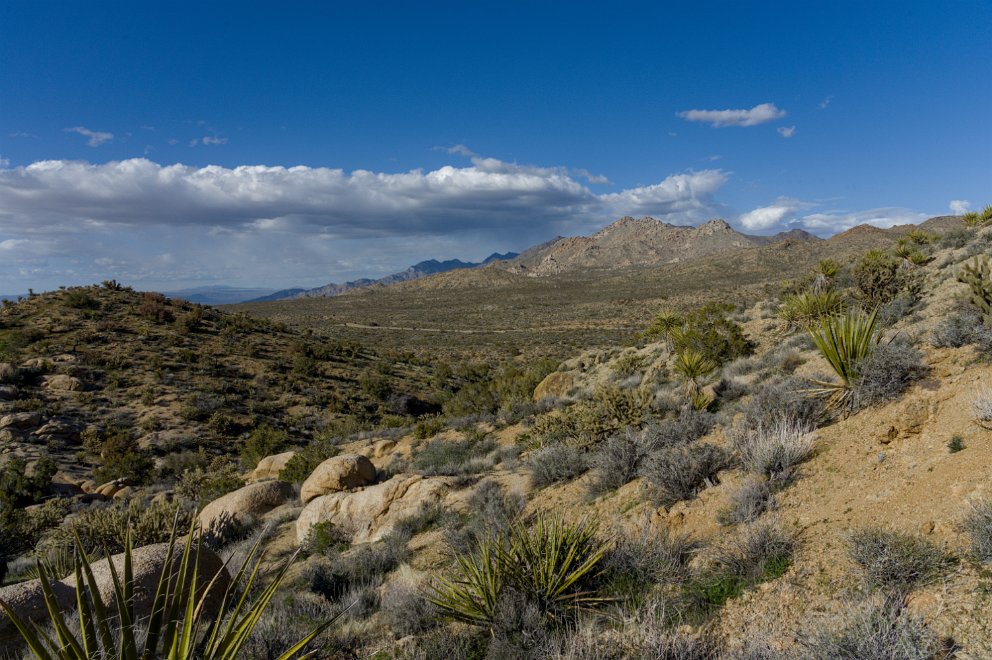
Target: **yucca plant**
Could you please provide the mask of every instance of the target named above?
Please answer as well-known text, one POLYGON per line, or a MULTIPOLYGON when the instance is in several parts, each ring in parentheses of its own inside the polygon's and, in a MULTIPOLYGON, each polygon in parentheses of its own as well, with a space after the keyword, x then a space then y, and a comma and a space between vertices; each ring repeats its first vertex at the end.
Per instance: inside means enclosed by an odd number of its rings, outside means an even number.
POLYGON ((496 622, 497 606, 502 596, 510 589, 536 605, 552 625, 565 624, 580 609, 590 609, 604 604, 611 599, 600 597, 590 585, 597 573, 597 567, 609 548, 609 542, 598 539, 599 526, 593 519, 577 523, 566 523, 561 517, 542 514, 528 527, 522 522, 515 523, 501 533, 494 532, 479 540, 476 550, 471 555, 457 557, 457 576, 451 580, 441 578, 429 589, 428 598, 440 611, 443 617, 481 627, 492 627, 496 622))
MULTIPOLYGON (((148 618, 140 620, 134 608, 135 580, 133 575, 131 534, 127 535, 123 557, 123 574, 119 574, 114 562, 107 558, 117 607, 112 612, 103 600, 92 570, 93 562, 79 541, 76 545, 78 554, 75 563, 75 588, 79 633, 73 631, 59 606, 52 584, 57 578, 49 562, 39 561, 38 572, 48 611, 48 622, 54 630, 54 638, 35 623, 26 621, 2 599, 0 606, 12 622, 33 656, 41 660, 92 660, 102 658, 119 658, 123 660, 148 660, 163 658, 174 660, 199 659, 234 660, 240 657, 243 648, 285 576, 293 558, 287 559, 265 588, 256 588, 261 566, 261 540, 254 545, 225 592, 216 615, 208 615, 208 598, 213 596, 224 568, 212 576, 200 576, 201 540, 191 527, 178 556, 175 528, 172 533, 148 618), (258 597, 250 601, 249 594, 259 589, 258 597)), ((306 646, 333 623, 333 618, 321 624, 279 656, 279 660, 288 660, 303 652, 306 646)))
POLYGON ((667 341, 670 350, 672 348, 674 339, 673 336, 681 330, 685 324, 685 317, 680 313, 673 310, 663 310, 657 314, 652 324, 644 333, 645 336, 661 336, 667 341))
POLYGON ((987 205, 982 211, 965 213, 963 217, 967 226, 983 226, 991 221, 992 221, 992 205, 987 205))
POLYGON ((687 394, 691 399, 700 391, 698 380, 714 371, 717 367, 716 363, 694 349, 686 348, 676 354, 672 369, 685 380, 687 394))
POLYGON ((785 324, 785 332, 791 331, 796 328, 808 329, 818 324, 823 317, 843 313, 845 309, 845 302, 839 293, 829 290, 822 290, 818 292, 806 292, 786 297, 779 308, 778 316, 785 324))
POLYGON ((907 239, 911 242, 917 245, 927 245, 932 243, 936 240, 936 236, 933 235, 920 228, 915 228, 907 233, 905 237, 907 239))
POLYGON ((819 330, 808 330, 814 343, 839 378, 840 382, 813 381, 819 387, 813 390, 814 393, 829 395, 832 408, 841 406, 848 400, 852 388, 858 381, 860 364, 873 350, 881 338, 876 322, 877 309, 866 314, 863 310, 855 310, 843 315, 835 315, 823 318, 819 330))

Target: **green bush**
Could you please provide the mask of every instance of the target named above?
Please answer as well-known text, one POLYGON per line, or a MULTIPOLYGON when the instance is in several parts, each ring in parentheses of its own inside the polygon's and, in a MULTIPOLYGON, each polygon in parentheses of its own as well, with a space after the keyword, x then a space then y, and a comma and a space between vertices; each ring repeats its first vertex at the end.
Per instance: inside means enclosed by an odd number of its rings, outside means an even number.
POLYGON ((122 480, 131 485, 145 485, 149 483, 154 471, 154 462, 151 456, 136 445, 130 433, 122 428, 112 428, 106 432, 100 445, 99 453, 101 465, 94 470, 94 478, 100 483, 118 480, 122 480))
POLYGON ((205 505, 228 493, 243 487, 245 483, 242 478, 236 462, 224 456, 218 456, 210 459, 206 465, 189 468, 180 473, 175 489, 176 494, 192 502, 196 502, 205 505))
POLYGON ((267 424, 263 424, 252 431, 240 450, 240 457, 242 465, 245 469, 254 469, 261 459, 284 450, 288 444, 288 433, 283 430, 276 429, 267 424))
POLYGON ((495 441, 489 439, 475 440, 470 438, 463 440, 449 440, 437 439, 429 441, 425 448, 414 454, 410 463, 410 468, 427 476, 435 476, 439 475, 454 476, 478 473, 492 465, 492 461, 487 459, 487 455, 497 447, 495 441))
POLYGON ((805 292, 787 297, 783 300, 778 312, 778 316, 785 324, 787 330, 800 329, 808 329, 819 325, 823 317, 842 313, 846 310, 843 299, 837 291, 827 290, 816 292, 805 292))
POLYGON ((445 429, 445 423, 443 418, 439 415, 426 415, 418 419, 414 427, 414 437, 418 439, 427 439, 435 436, 445 429))
POLYGON ((970 289, 969 301, 982 316, 985 325, 992 325, 992 266, 988 257, 983 255, 974 259, 963 267, 958 276, 959 281, 968 285, 970 289))
POLYGON ((88 552, 105 551, 113 554, 124 550, 129 532, 135 547, 168 541, 176 523, 181 528, 187 528, 192 522, 196 512, 177 503, 171 503, 163 500, 146 502, 135 499, 128 502, 116 502, 109 506, 83 511, 42 540, 43 547, 74 547, 77 540, 82 543, 82 548, 88 552))
POLYGON ((853 270, 856 287, 862 300, 871 306, 876 307, 883 305, 891 301, 907 284, 906 278, 900 267, 899 261, 882 250, 870 250, 858 261, 853 270))
POLYGON ((309 444, 295 452, 294 456, 290 459, 279 473, 279 479, 288 482, 302 484, 322 462, 336 455, 339 450, 338 443, 340 442, 339 438, 327 435, 322 435, 312 440, 309 444))
POLYGON ((742 328, 725 316, 735 308, 727 304, 710 303, 681 317, 673 313, 660 314, 653 325, 643 334, 647 337, 658 336, 666 338, 677 353, 689 350, 699 353, 702 357, 718 366, 737 358, 751 355, 754 350, 754 344, 744 336, 742 328))

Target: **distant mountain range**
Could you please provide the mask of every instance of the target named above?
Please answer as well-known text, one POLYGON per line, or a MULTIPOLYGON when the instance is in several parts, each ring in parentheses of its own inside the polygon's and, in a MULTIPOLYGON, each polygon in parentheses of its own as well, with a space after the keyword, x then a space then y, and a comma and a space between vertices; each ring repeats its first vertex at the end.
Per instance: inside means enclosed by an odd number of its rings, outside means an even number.
POLYGON ((462 269, 474 268, 495 262, 514 259, 519 254, 511 252, 503 254, 495 253, 480 262, 466 262, 456 259, 441 261, 434 259, 423 261, 404 270, 378 279, 364 278, 343 283, 332 283, 308 290, 298 289, 289 289, 268 294, 245 302, 265 302, 279 300, 337 296, 349 291, 378 285, 383 286, 419 279, 430 275, 462 269))
POLYGON ((615 269, 642 266, 654 266, 685 261, 723 252, 772 244, 782 241, 817 241, 822 240, 802 230, 794 230, 770 236, 751 236, 738 232, 722 219, 708 221, 697 227, 673 225, 648 217, 641 218, 623 217, 589 237, 560 238, 528 249, 517 258, 505 264, 506 270, 531 276, 544 276, 577 270, 596 269, 615 269))

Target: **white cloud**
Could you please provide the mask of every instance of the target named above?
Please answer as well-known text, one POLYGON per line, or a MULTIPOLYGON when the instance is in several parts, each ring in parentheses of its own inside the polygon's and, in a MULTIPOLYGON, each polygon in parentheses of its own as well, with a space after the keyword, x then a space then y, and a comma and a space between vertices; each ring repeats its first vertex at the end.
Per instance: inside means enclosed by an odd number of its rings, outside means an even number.
POLYGON ((608 185, 612 183, 606 175, 597 175, 592 173, 588 170, 583 168, 572 169, 572 173, 576 176, 586 179, 590 184, 601 185, 608 185))
POLYGON ((114 139, 114 135, 109 132, 95 131, 82 126, 65 128, 63 132, 70 132, 79 134, 87 138, 87 145, 91 147, 96 147, 101 145, 114 139))
POLYGON ((950 200, 949 207, 950 211, 955 215, 962 215, 968 212, 971 206, 970 202, 966 200, 950 200))
POLYGON ((702 110, 689 110, 680 112, 676 115, 688 121, 709 123, 714 127, 741 126, 752 126, 780 119, 786 116, 786 112, 778 108, 772 103, 763 103, 748 109, 702 110))
POLYGON ((114 259, 114 272, 93 274, 96 281, 109 275, 123 280, 211 277, 235 281, 265 277, 278 282, 312 284, 371 273, 369 266, 356 273, 327 272, 327 265, 346 256, 359 262, 389 254, 383 273, 429 256, 470 258, 476 245, 483 256, 495 250, 520 249, 555 235, 588 233, 621 215, 649 215, 678 224, 700 222, 722 214, 712 198, 728 178, 721 170, 692 171, 670 176, 659 183, 608 194, 593 193, 568 167, 531 167, 473 155, 470 165, 393 173, 306 167, 161 165, 143 158, 97 164, 57 160, 0 170, 0 241, 30 239, 40 247, 0 261, 0 281, 21 267, 53 273, 66 272, 57 265, 68 259, 114 259), (163 264, 156 256, 165 252, 178 256, 175 264, 163 264))
POLYGON ((918 224, 929 218, 927 214, 900 207, 885 207, 852 212, 839 210, 816 213, 804 216, 797 220, 797 224, 810 231, 822 235, 831 235, 862 224, 866 224, 878 227, 887 227, 906 224, 918 224))
POLYGON ((786 219, 793 217, 798 211, 809 208, 809 204, 793 198, 780 197, 772 204, 764 207, 760 207, 741 215, 738 220, 745 230, 758 231, 781 227, 786 219))
POLYGON ((220 145, 227 144, 228 140, 227 138, 218 137, 212 136, 206 136, 201 139, 202 144, 207 145, 220 145))
POLYGON ((818 109, 825 109, 829 106, 832 101, 834 97, 833 95, 829 95, 822 100, 818 105, 818 109))
POLYGON ((786 139, 793 137, 796 131, 796 127, 795 125, 787 127, 779 127, 776 131, 786 139))
POLYGON ((448 154, 467 156, 465 157, 473 157, 477 155, 466 146, 462 144, 458 144, 444 149, 448 154))

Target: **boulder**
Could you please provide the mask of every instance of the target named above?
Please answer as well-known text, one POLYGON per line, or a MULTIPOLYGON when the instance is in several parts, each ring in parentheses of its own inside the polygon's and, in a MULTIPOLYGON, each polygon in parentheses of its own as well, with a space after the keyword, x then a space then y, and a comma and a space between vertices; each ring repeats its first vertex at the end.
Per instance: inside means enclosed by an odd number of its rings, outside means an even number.
POLYGON ((278 454, 267 456, 261 459, 248 479, 253 482, 279 478, 279 474, 289 461, 296 455, 296 451, 289 451, 278 454))
POLYGON ((353 543, 372 542, 380 539, 392 531, 398 522, 416 514, 423 508, 437 503, 443 499, 450 490, 453 479, 444 477, 427 478, 417 475, 397 475, 388 481, 356 491, 331 493, 312 500, 302 511, 297 522, 297 541, 303 544, 313 524, 329 522, 351 534, 353 543))
POLYGON ((19 374, 18 373, 18 368, 14 365, 10 363, 0 362, 0 384, 5 383, 15 383, 19 374))
POLYGON ((41 415, 36 412, 21 412, 19 413, 13 413, 0 417, 0 429, 6 428, 25 429, 30 429, 38 426, 41 422, 41 415))
POLYGON ((261 515, 279 506, 294 496, 294 490, 291 484, 279 481, 265 481, 248 485, 227 494, 208 504, 199 514, 199 521, 203 530, 208 530, 222 535, 228 525, 247 523, 250 519, 261 515))
POLYGON ((18 392, 17 388, 13 385, 0 385, 0 401, 9 401, 14 400, 18 397, 18 392))
POLYGON ((557 371, 549 374, 538 384, 533 393, 533 399, 536 403, 547 398, 564 398, 574 386, 574 378, 573 373, 557 371))
POLYGON ((46 442, 58 441, 68 443, 75 443, 79 441, 80 437, 80 430, 76 427, 70 424, 60 420, 51 420, 34 431, 34 435, 40 439, 46 442))
MULTIPOLYGON (((149 616, 157 585, 167 559, 168 544, 163 543, 135 548, 132 553, 132 567, 134 582, 133 602, 136 616, 140 618, 149 616)), ((43 621, 49 619, 40 580, 36 579, 0 588, 0 598, 23 618, 30 621, 43 621)), ((200 549, 198 569, 198 589, 205 589, 212 579, 217 576, 206 601, 205 616, 210 617, 216 614, 230 581, 230 577, 222 561, 215 553, 204 546, 200 549)), ((110 611, 115 613, 117 605, 109 563, 106 559, 93 561, 92 571, 99 593, 110 611)), ((62 610, 74 609, 76 603, 75 576, 51 583, 56 600, 62 610)), ((111 556, 116 571, 122 576, 124 567, 124 553, 111 556)), ((0 632, 14 629, 9 618, 3 615, 0 619, 0 632)), ((182 553, 179 539, 179 551, 174 554, 172 562, 173 570, 178 571, 182 553)), ((193 579, 191 570, 188 579, 193 579)))
POLYGON ((367 457, 356 454, 346 454, 330 458, 321 463, 304 482, 301 489, 301 500, 305 504, 322 495, 360 487, 367 485, 374 481, 376 474, 376 469, 367 457))
POLYGON ((58 374, 45 378, 45 385, 48 389, 58 391, 70 391, 74 392, 84 390, 84 383, 78 378, 63 374, 58 374))

